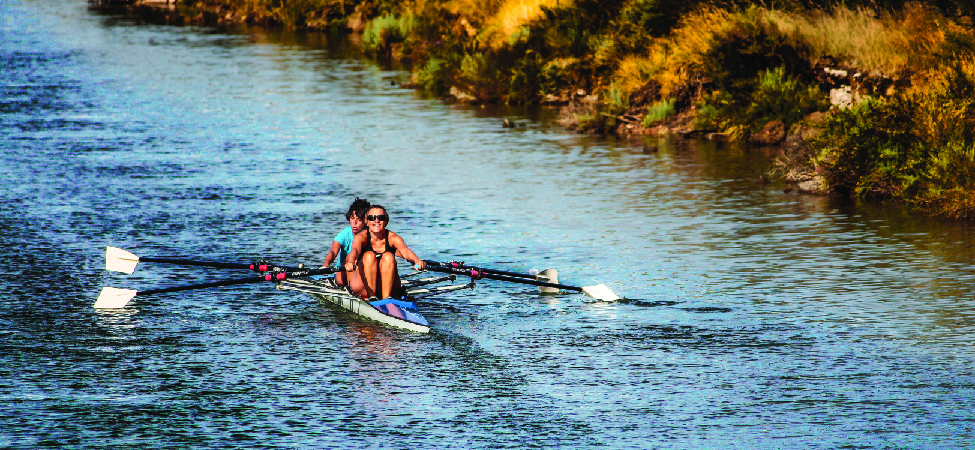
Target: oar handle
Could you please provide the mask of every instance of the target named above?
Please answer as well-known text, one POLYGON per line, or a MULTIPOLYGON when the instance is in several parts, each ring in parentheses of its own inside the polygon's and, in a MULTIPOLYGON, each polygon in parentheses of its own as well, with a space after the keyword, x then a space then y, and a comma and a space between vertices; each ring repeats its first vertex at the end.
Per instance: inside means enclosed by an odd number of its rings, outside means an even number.
POLYGON ((167 288, 138 291, 138 296, 150 295, 189 290, 254 283, 266 282, 279 282, 287 279, 335 273, 338 270, 334 268, 321 268, 317 269, 298 269, 286 272, 271 272, 261 276, 236 279, 167 288))
POLYGON ((556 288, 560 289, 580 292, 584 290, 580 287, 546 282, 519 277, 509 276, 482 270, 475 268, 460 268, 454 267, 448 264, 425 260, 427 270, 458 275, 468 276, 473 279, 489 279, 536 286, 556 288))

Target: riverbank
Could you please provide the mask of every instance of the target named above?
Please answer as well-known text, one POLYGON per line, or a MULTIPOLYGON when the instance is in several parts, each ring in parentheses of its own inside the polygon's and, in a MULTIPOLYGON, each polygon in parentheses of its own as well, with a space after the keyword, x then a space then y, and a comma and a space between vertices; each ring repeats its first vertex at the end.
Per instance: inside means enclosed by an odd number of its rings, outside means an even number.
POLYGON ((640 135, 671 133, 747 141, 755 145, 784 145, 783 155, 771 174, 812 192, 901 201, 931 214, 975 218, 975 88, 975 35, 971 18, 973 10, 966 2, 847 2, 845 6, 826 7, 814 1, 754 2, 646 1, 454 0, 440 3, 307 0, 286 2, 266 0, 206 0, 181 2, 177 8, 187 20, 212 24, 245 23, 353 34, 364 50, 386 64, 407 67, 413 74, 412 86, 458 102, 551 104, 563 107, 559 123, 577 132, 640 135), (883 10, 858 5, 881 5, 883 10))

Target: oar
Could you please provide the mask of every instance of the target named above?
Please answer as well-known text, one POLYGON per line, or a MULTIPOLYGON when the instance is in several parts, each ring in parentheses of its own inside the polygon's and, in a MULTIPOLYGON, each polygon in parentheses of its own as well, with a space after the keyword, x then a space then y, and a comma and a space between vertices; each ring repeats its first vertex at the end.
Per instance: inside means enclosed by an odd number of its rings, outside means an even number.
POLYGON ((189 266, 251 270, 257 272, 271 272, 297 270, 299 268, 274 266, 266 263, 250 264, 201 261, 183 259, 148 257, 141 257, 120 248, 108 246, 106 250, 106 270, 121 272, 129 274, 133 273, 138 263, 143 262, 160 263, 189 266))
MULTIPOLYGON (((463 269, 472 269, 480 272, 498 275, 504 275, 518 278, 522 278, 558 284, 558 279, 557 270, 553 268, 547 269, 535 274, 506 271, 494 269, 471 266, 466 265, 464 262, 454 261, 450 261, 445 263, 438 263, 442 266, 463 269)), ((560 289, 551 287, 540 286, 540 291, 544 293, 558 293, 560 289)))
POLYGON ((501 274, 500 271, 470 267, 462 268, 456 267, 450 263, 441 263, 436 261, 424 260, 426 264, 426 270, 467 276, 473 279, 490 279, 515 283, 560 289, 579 292, 583 292, 599 300, 606 301, 614 301, 620 298, 603 284, 592 286, 581 287, 535 280, 523 277, 524 274, 518 274, 522 276, 514 276, 501 274))
POLYGON ((463 262, 453 261, 445 262, 425 261, 427 264, 434 263, 441 267, 445 267, 461 269, 474 269, 486 273, 490 273, 499 275, 503 275, 520 278, 532 279, 536 279, 536 275, 526 273, 505 271, 493 269, 471 266, 467 265, 463 262))
POLYGON ((141 291, 108 287, 104 287, 95 303, 93 308, 122 308, 136 296, 145 296, 172 292, 244 284, 264 282, 279 282, 287 279, 334 273, 338 269, 332 268, 318 268, 320 269, 297 270, 286 272, 274 272, 261 276, 190 285, 141 291))

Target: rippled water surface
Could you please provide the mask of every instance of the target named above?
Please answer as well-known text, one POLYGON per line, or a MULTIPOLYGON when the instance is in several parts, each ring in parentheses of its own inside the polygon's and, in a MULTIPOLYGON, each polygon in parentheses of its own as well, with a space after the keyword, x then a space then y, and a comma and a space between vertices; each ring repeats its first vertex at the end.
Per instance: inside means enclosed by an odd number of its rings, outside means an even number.
POLYGON ((0 254, 6 270, 0 289, 0 447, 419 448, 971 448, 975 431, 975 310, 972 235, 969 225, 918 218, 895 207, 853 205, 833 199, 784 193, 782 187, 754 182, 771 164, 765 152, 707 142, 652 140, 658 151, 643 150, 643 143, 574 135, 551 125, 552 111, 451 106, 398 87, 409 75, 382 69, 321 36, 169 25, 129 14, 91 11, 84 1, 0 1, 0 176, 0 254), (575 293, 544 297, 526 286, 489 282, 421 304, 434 329, 428 336, 391 329, 338 312, 304 294, 278 292, 268 285, 247 285, 139 298, 121 311, 92 309, 101 286, 147 289, 247 275, 149 264, 128 275, 103 271, 105 245, 119 246, 140 254, 244 262, 264 257, 288 264, 320 264, 355 195, 389 207, 394 229, 425 259, 457 259, 512 271, 558 267, 563 283, 607 284, 627 300, 602 304, 575 293), (513 118, 521 127, 502 129, 501 117, 513 118))

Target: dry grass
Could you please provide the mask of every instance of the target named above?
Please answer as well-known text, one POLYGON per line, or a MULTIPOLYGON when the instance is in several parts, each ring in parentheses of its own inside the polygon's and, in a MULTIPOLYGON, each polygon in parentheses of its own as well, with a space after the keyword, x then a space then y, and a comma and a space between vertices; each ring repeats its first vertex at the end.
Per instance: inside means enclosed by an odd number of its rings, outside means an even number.
POLYGON ((619 62, 613 81, 625 92, 634 92, 639 89, 650 80, 660 78, 667 68, 668 59, 666 51, 653 51, 647 56, 630 56, 626 57, 619 62))
POLYGON ((495 24, 499 26, 502 31, 506 36, 510 36, 521 27, 538 18, 542 15, 541 7, 572 6, 572 0, 506 0, 501 5, 494 18, 495 24))
MULTIPOLYGON (((931 148, 927 156, 930 161, 927 172, 927 196, 929 203, 949 205, 968 205, 963 208, 968 215, 975 211, 972 207, 975 196, 975 54, 956 59, 954 67, 943 67, 929 70, 915 77, 914 84, 904 95, 912 106, 913 120, 912 133, 918 143, 931 148)), ((945 211, 949 215, 958 215, 961 213, 945 211)))
POLYGON ((975 134, 975 99, 969 96, 973 94, 964 90, 964 86, 975 85, 975 55, 967 55, 956 60, 954 70, 943 66, 927 70, 914 77, 914 83, 905 94, 908 99, 918 106, 915 118, 915 132, 920 140, 927 142, 946 141, 966 130, 975 134))
POLYGON ((767 19, 793 40, 805 43, 811 50, 813 55, 827 54, 835 57, 843 63, 869 73, 878 73, 890 76, 896 76, 906 71, 927 67, 932 63, 931 58, 945 41, 945 33, 954 26, 943 19, 936 13, 916 4, 910 4, 897 14, 878 13, 868 8, 851 9, 841 6, 828 13, 820 11, 805 15, 769 10, 764 11, 767 19))
POLYGON ((542 17, 542 7, 573 6, 573 0, 501 0, 496 12, 490 17, 485 20, 485 28, 486 32, 481 34, 482 41, 487 47, 498 48, 509 42, 512 37, 521 34, 524 28, 533 21, 542 17))
POLYGON ((619 62, 613 80, 627 92, 632 92, 653 79, 660 83, 662 95, 666 96, 685 80, 689 69, 700 66, 708 52, 717 45, 722 37, 737 26, 747 13, 733 12, 720 9, 700 9, 684 17, 680 24, 669 37, 656 40, 646 55, 633 55, 625 58, 619 62))
POLYGON ((482 26, 494 16, 503 0, 451 0, 444 2, 433 0, 418 0, 412 3, 417 6, 410 6, 410 3, 406 3, 405 9, 416 12, 429 7, 440 6, 445 10, 462 18, 472 27, 478 27, 482 26))
POLYGON ((894 77, 907 73, 921 71, 940 64, 939 48, 945 43, 947 33, 960 31, 959 27, 936 13, 913 3, 897 14, 879 13, 867 8, 851 9, 839 5, 829 13, 821 11, 798 13, 755 7, 735 11, 709 8, 701 9, 685 16, 669 37, 658 39, 643 55, 630 55, 620 60, 612 80, 627 92, 633 92, 652 78, 660 83, 664 96, 685 80, 686 72, 705 63, 706 55, 730 33, 737 30, 762 29, 780 34, 795 46, 808 48, 810 59, 825 54, 837 58, 841 63, 875 75, 880 74, 894 77))

